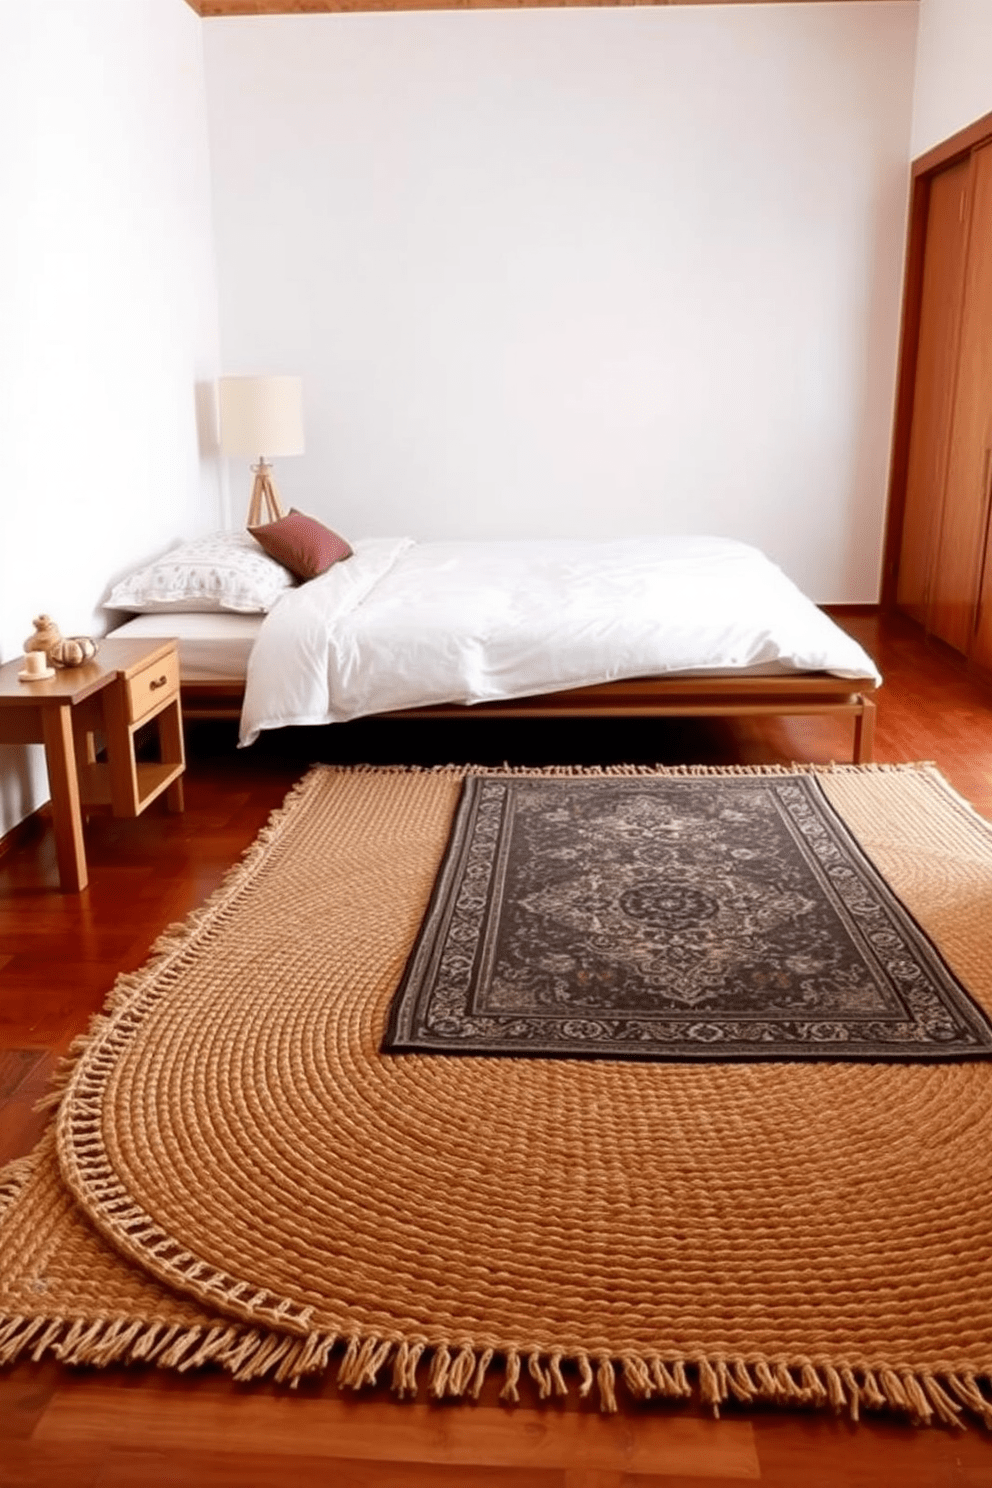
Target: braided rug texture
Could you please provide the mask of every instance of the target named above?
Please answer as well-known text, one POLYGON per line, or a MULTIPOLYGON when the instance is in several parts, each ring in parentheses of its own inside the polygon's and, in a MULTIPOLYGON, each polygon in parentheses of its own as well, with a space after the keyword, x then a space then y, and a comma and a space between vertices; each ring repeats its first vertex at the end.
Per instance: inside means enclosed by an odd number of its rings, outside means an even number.
MULTIPOLYGON (((380 1055, 388 1008, 429 898, 464 773, 317 768, 299 784, 219 893, 162 940, 147 967, 120 981, 66 1071, 57 1121, 35 1153, 0 1173, 0 1363, 49 1350, 68 1363, 150 1359, 182 1370, 215 1360, 243 1379, 269 1374, 291 1382, 336 1362, 340 1383, 357 1388, 385 1375, 400 1394, 475 1395, 495 1361, 511 1401, 524 1368, 546 1397, 575 1386, 612 1410, 620 1381, 637 1398, 698 1395, 716 1408, 723 1399, 900 1410, 919 1422, 992 1415, 992 1063, 901 1065, 790 1064, 692 1065, 380 1055)), ((836 767, 820 774, 824 790, 858 840, 979 1002, 992 1009, 992 828, 959 800, 932 767, 836 767)))

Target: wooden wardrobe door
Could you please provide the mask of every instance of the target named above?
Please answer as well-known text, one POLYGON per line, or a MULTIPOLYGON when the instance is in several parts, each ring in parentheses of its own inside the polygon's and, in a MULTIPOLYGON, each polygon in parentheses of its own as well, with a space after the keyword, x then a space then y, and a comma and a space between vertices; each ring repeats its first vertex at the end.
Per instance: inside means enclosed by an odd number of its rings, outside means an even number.
POLYGON ((924 255, 922 296, 902 538, 898 573, 897 604, 922 624, 927 623, 932 571, 938 543, 942 497, 949 445, 967 242, 967 200, 970 165, 967 158, 939 172, 931 181, 924 255))
POLYGON ((992 144, 971 153, 971 209, 954 402, 941 523, 938 538, 928 620, 930 630, 962 653, 974 655, 973 638, 987 524, 990 448, 992 444, 992 144))
POLYGON ((975 620, 975 630, 970 659, 992 673, 992 536, 989 519, 990 504, 987 492, 986 503, 985 544, 983 558, 978 607, 975 620))

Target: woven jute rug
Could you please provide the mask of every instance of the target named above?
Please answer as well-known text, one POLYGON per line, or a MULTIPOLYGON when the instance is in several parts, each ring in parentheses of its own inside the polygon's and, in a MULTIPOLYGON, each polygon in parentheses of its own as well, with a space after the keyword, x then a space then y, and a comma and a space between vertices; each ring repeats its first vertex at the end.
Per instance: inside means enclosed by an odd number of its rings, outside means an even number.
MULTIPOLYGON (((0 1363, 49 1351, 65 1362, 150 1361, 184 1370, 215 1360, 242 1380, 268 1375, 288 1382, 333 1366, 346 1387, 388 1378, 399 1395, 476 1396, 489 1368, 500 1368, 509 1401, 527 1370, 544 1397, 575 1388, 611 1409, 621 1388, 638 1398, 698 1396, 715 1407, 728 1398, 844 1408, 891 1407, 920 1422, 992 1416, 992 1064, 679 1063, 382 1055, 384 1022, 429 900, 465 773, 317 769, 303 779, 225 885, 198 914, 164 938, 143 970, 122 979, 65 1072, 55 1123, 37 1150, 0 1175, 0 1363)), ((992 1009, 992 832, 929 767, 838 767, 816 777, 854 836, 981 1006, 992 1009)))

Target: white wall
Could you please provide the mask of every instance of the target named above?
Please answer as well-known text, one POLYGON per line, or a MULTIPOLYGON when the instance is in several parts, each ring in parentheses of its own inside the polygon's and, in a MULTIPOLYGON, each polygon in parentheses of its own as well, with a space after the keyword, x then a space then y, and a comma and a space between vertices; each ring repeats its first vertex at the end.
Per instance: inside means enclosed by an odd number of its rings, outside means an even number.
POLYGON ((302 373, 307 403, 308 453, 277 468, 282 494, 348 534, 407 532, 420 537, 714 531, 761 544, 819 601, 877 598, 901 288, 917 4, 881 2, 289 16, 204 21, 223 357, 226 371, 302 373))
POLYGON ((911 152, 914 159, 985 114, 992 112, 992 0, 920 0, 919 32, 911 152))
MULTIPOLYGON (((196 383, 211 385, 217 373, 217 312, 209 191, 201 21, 178 0, 0 0, 0 325, 0 450, 3 455, 0 542, 0 660, 18 656, 35 614, 50 611, 65 632, 98 633, 106 622, 98 607, 109 581, 130 563, 185 534, 218 525, 221 515, 216 457, 199 449, 196 383)), ((40 750, 0 749, 0 834, 49 795, 40 750)))

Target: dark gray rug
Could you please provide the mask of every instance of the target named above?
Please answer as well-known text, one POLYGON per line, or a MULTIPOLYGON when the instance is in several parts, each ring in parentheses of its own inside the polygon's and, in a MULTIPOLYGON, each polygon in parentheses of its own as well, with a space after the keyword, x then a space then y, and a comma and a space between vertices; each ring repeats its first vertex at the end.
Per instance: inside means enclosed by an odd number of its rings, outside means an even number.
POLYGON ((992 1025, 865 856, 810 774, 772 776, 468 777, 429 909, 393 1005, 383 1049, 388 1052, 700 1060, 784 1059, 935 1060, 990 1056, 992 1025))

